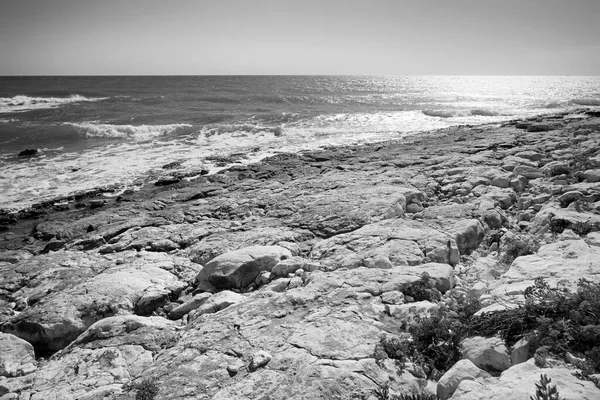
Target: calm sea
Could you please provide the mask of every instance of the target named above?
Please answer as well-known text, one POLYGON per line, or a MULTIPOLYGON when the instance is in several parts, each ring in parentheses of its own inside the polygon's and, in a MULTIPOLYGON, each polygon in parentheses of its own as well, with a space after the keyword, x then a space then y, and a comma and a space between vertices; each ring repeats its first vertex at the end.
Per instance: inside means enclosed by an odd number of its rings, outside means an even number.
POLYGON ((298 151, 336 145, 396 139, 412 133, 461 124, 489 123, 542 113, 551 113, 583 106, 600 106, 600 77, 370 77, 348 76, 127 76, 119 77, 0 77, 0 208, 19 209, 38 202, 100 186, 118 184, 124 187, 140 184, 146 176, 158 174, 163 164, 179 161, 183 170, 216 169, 219 156, 235 154, 241 163, 249 162, 277 152, 298 151), (39 155, 31 158, 17 157, 18 152, 28 148, 40 149, 39 155))

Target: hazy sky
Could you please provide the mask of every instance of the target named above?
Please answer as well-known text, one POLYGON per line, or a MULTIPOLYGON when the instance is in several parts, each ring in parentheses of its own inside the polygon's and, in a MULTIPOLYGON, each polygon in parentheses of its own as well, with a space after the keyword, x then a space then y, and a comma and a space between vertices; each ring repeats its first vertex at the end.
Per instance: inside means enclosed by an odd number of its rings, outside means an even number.
POLYGON ((600 75, 600 0, 213 0, 0 0, 0 75, 95 74, 354 74, 399 75, 409 74, 600 75))

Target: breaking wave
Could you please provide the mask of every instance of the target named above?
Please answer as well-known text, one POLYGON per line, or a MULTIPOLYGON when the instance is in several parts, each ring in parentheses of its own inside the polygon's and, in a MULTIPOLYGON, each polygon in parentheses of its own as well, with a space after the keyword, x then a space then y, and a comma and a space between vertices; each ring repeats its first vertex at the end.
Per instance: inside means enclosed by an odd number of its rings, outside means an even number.
POLYGON ((18 95, 13 97, 0 97, 0 113, 19 112, 38 109, 42 109, 55 108, 65 104, 80 102, 95 102, 109 99, 106 97, 90 98, 79 95, 74 95, 67 97, 33 97, 22 95, 18 95))
POLYGON ((193 126, 189 124, 146 125, 141 125, 137 126, 131 125, 120 125, 104 124, 88 122, 82 123, 65 123, 65 125, 69 125, 74 127, 84 136, 88 138, 110 138, 144 140, 148 140, 179 131, 183 131, 193 126))
POLYGON ((433 117, 448 118, 458 117, 475 116, 489 116, 487 117, 496 116, 501 116, 498 112, 493 111, 484 109, 472 109, 470 110, 423 110, 422 113, 427 116, 433 117))
POLYGON ((600 106, 600 99, 592 98, 581 98, 579 99, 574 99, 573 98, 572 103, 579 105, 588 106, 600 106))
POLYGON ((217 124, 205 125, 198 133, 207 137, 224 134, 231 134, 231 136, 246 136, 250 134, 272 133, 276 136, 279 136, 283 134, 283 128, 279 126, 273 127, 264 126, 259 124, 247 123, 234 123, 230 124, 217 124))

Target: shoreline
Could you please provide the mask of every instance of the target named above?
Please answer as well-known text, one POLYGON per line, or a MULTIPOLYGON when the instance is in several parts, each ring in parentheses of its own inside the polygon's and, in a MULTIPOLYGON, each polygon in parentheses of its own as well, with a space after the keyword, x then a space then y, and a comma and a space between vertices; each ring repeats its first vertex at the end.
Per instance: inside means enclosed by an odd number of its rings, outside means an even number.
POLYGON ((453 399, 488 399, 505 390, 524 400, 535 391, 534 383, 543 372, 574 398, 597 399, 600 390, 589 375, 574 376, 570 371, 580 371, 587 353, 561 356, 559 342, 548 341, 538 320, 519 336, 530 348, 495 331, 448 338, 441 361, 430 354, 422 332, 446 335, 455 333, 454 325, 443 325, 470 309, 464 322, 508 312, 523 302, 531 287, 542 279, 552 288, 562 285, 574 294, 581 279, 592 281, 587 290, 600 290, 600 110, 589 110, 579 118, 566 118, 570 113, 489 125, 459 126, 423 133, 399 140, 276 155, 253 164, 232 167, 188 181, 172 178, 108 199, 94 195, 80 200, 84 206, 18 220, 0 235, 0 340, 11 340, 26 349, 14 376, 0 377, 0 386, 10 393, 31 394, 32 398, 76 398, 92 390, 106 398, 127 400, 131 386, 155 382, 161 399, 197 398, 199 386, 206 398, 215 398, 227 391, 235 398, 350 398, 357 394, 365 398, 385 386, 395 393, 434 394, 453 399), (421 358, 402 345, 422 343, 421 358), (553 351, 543 356, 540 339, 553 351), (468 363, 469 376, 460 369, 468 363))
MULTIPOLYGON (((598 107, 577 106, 568 111, 541 113, 525 118, 516 118, 505 121, 495 122, 487 122, 475 125, 465 124, 459 124, 448 127, 409 133, 400 138, 346 145, 347 144, 325 146, 317 150, 300 150, 296 152, 280 152, 276 149, 270 150, 268 155, 257 157, 248 163, 240 162, 230 162, 223 166, 216 165, 210 168, 210 172, 202 168, 197 170, 183 171, 175 171, 176 178, 181 180, 196 176, 217 174, 227 169, 261 162, 269 158, 284 154, 298 154, 373 145, 377 144, 392 145, 412 138, 427 137, 435 137, 440 131, 442 135, 451 134, 446 132, 463 127, 473 128, 509 124, 521 121, 531 121, 541 118, 556 119, 565 115, 592 112, 598 107)), ((117 181, 110 184, 51 198, 24 208, 0 208, 0 232, 7 221, 25 219, 48 212, 65 210, 53 210, 54 204, 67 202, 72 203, 76 206, 84 200, 116 197, 126 191, 142 189, 147 186, 152 185, 152 181, 162 179, 158 174, 151 175, 149 171, 161 168, 166 172, 161 177, 167 177, 171 168, 168 164, 160 166, 154 166, 135 180, 144 182, 127 186, 117 181)), ((237 152, 222 157, 227 158, 237 155, 237 152)))

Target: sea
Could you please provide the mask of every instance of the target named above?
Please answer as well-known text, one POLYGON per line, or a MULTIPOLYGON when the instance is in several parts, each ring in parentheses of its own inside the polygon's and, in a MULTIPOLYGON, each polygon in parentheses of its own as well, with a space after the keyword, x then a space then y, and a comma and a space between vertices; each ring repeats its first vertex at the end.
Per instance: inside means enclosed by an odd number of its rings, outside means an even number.
POLYGON ((372 76, 48 76, 44 77, 0 77, 0 207, 4 212, 23 209, 39 203, 102 187, 112 188, 114 196, 122 190, 138 188, 150 179, 169 173, 163 166, 172 163, 177 173, 190 174, 201 170, 215 172, 229 164, 247 164, 280 152, 297 152, 347 145, 400 139, 412 134, 457 125, 499 123, 507 120, 574 110, 583 107, 600 107, 600 77, 406 76, 384 77, 372 76), (29 157, 17 156, 24 149, 38 149, 37 155, 29 157))

